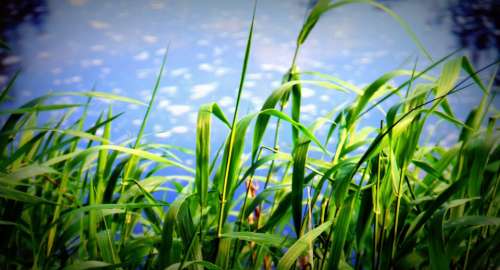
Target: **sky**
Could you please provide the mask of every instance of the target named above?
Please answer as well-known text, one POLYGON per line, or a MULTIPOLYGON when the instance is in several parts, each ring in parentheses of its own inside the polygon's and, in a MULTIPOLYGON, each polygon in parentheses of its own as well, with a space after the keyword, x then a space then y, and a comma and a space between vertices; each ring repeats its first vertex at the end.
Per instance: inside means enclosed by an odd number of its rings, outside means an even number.
MULTIPOLYGON (((169 44, 166 68, 146 131, 148 141, 194 148, 197 111, 202 104, 217 102, 228 116, 232 115, 252 13, 253 1, 234 0, 198 1, 191 0, 175 1, 110 1, 74 0, 62 1, 48 0, 42 5, 45 15, 40 25, 20 23, 15 30, 16 38, 11 41, 12 52, 0 59, 5 71, 0 76, 0 85, 5 85, 14 70, 21 69, 21 75, 16 83, 13 99, 3 106, 16 107, 35 97, 51 92, 96 90, 130 97, 145 102, 149 101, 166 48, 169 44)), ((402 28, 391 16, 370 6, 356 4, 331 11, 319 21, 301 50, 297 62, 300 71, 314 71, 338 77, 362 88, 384 73, 399 68, 411 69, 416 58, 420 68, 429 63, 402 28)), ((306 14, 307 4, 305 0, 275 1, 258 1, 254 35, 240 110, 241 115, 257 111, 270 93, 280 85, 281 79, 291 64, 297 37, 306 14)), ((450 21, 445 17, 437 24, 435 19, 443 14, 439 12, 440 1, 396 1, 389 6, 404 18, 434 58, 439 59, 457 47, 456 41, 450 31, 450 21)), ((312 86, 303 86, 302 121, 307 124, 342 104, 353 100, 354 95, 312 86)), ((113 142, 120 143, 135 136, 142 122, 146 107, 131 104, 112 102, 113 113, 126 112, 113 125, 113 142)), ((458 107, 457 113, 462 117, 478 102, 480 96, 475 89, 451 98, 452 104, 458 107)), ((88 115, 93 119, 110 106, 109 102, 95 100, 88 115)), ((221 143, 228 131, 216 122, 212 136, 221 143)), ((363 124, 376 127, 383 114, 374 110, 363 124)), ((54 103, 82 103, 85 99, 65 96, 50 99, 54 103)), ((450 132, 440 137, 448 141, 456 140, 458 132, 450 132)), ((44 115, 47 120, 61 115, 59 111, 44 115)), ((317 132, 319 137, 324 136, 326 128, 317 132)), ((437 127, 430 125, 428 131, 437 127)))

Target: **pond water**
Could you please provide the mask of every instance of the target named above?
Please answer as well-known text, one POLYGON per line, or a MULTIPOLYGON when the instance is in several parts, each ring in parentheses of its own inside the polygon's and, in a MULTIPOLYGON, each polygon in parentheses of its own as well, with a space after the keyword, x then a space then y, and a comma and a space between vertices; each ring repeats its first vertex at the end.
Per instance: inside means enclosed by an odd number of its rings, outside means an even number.
MULTIPOLYGON (((1 37, 12 49, 0 53, 0 85, 4 85, 16 70, 22 70, 10 101, 2 106, 11 107, 18 106, 32 98, 53 91, 88 91, 92 89, 131 97, 145 102, 149 100, 166 46, 170 44, 166 71, 146 131, 148 140, 194 148, 195 122, 199 106, 216 100, 228 116, 232 113, 254 1, 219 0, 215 1, 141 1, 41 0, 35 1, 3 0, 1 37)), ((360 86, 370 82, 385 72, 401 67, 411 69, 417 54, 420 68, 429 63, 397 22, 385 13, 370 6, 355 4, 331 12, 321 20, 311 34, 298 58, 298 65, 302 71, 317 71, 336 76, 360 86)), ((476 6, 463 1, 382 1, 406 20, 436 60, 461 46, 466 46, 477 64, 491 62, 498 56, 498 9, 492 11, 491 6, 499 6, 493 1, 478 1, 476 6)), ((267 96, 279 85, 282 76, 290 65, 297 36, 310 3, 304 0, 276 1, 258 1, 254 38, 240 114, 257 111, 267 96)), ((319 88, 309 87, 303 90, 302 121, 307 124, 342 103, 352 100, 353 96, 319 88)), ((121 103, 113 103, 113 112, 126 112, 114 123, 112 140, 117 143, 134 137, 141 123, 145 107, 121 103)), ((478 89, 470 88, 451 98, 453 104, 458 107, 457 114, 463 118, 480 97, 478 89)), ((89 115, 94 118, 109 107, 107 103, 95 100, 89 115)), ((52 102, 82 103, 84 99, 72 97, 57 97, 52 102)), ((374 112, 364 124, 376 126, 383 114, 374 112)), ((219 142, 223 140, 226 129, 216 128, 213 135, 219 142)), ((443 134, 442 139, 451 142, 457 138, 458 132, 443 134)), ((58 112, 52 112, 47 118, 57 116, 58 112)))

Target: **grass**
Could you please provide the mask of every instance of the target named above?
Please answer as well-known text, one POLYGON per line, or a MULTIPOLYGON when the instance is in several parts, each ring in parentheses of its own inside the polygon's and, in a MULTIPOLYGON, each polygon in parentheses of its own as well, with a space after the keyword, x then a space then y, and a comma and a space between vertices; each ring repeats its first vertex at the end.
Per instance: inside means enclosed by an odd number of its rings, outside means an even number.
MULTIPOLYGON (((234 112, 231 122, 216 102, 200 107, 196 127, 196 148, 194 152, 174 146, 143 143, 143 135, 166 62, 165 56, 139 132, 134 140, 118 144, 112 143, 113 122, 123 114, 113 114, 111 106, 92 124, 87 119, 87 108, 94 98, 145 105, 132 99, 96 91, 82 93, 68 92, 56 95, 76 95, 88 98, 85 104, 45 104, 55 94, 39 97, 16 109, 0 111, 6 120, 0 132, 0 228, 2 241, 0 245, 0 264, 2 269, 138 269, 389 269, 493 269, 500 266, 500 226, 498 186, 500 179, 500 152, 493 78, 485 83, 478 74, 498 67, 498 61, 476 71, 465 56, 457 56, 456 52, 434 61, 402 18, 381 4, 367 0, 331 2, 320 0, 310 12, 298 37, 296 52, 288 73, 284 75, 283 82, 266 100, 260 111, 242 117, 238 116, 239 98, 244 89, 245 75, 251 49, 254 15, 251 22, 234 112), (296 62, 301 46, 320 18, 329 11, 351 3, 370 4, 386 12, 402 25, 431 64, 424 69, 398 70, 384 74, 367 86, 359 87, 326 74, 299 71, 296 62), (300 121, 301 87, 304 83, 327 89, 357 94, 354 101, 333 110, 307 127, 300 121), (452 124, 460 134, 456 142, 448 146, 426 143, 423 127, 435 118, 452 124), (472 85, 481 91, 482 99, 465 120, 458 119, 448 101, 449 95, 456 95, 472 85), (388 99, 393 102, 380 125, 367 130, 358 126, 368 113, 388 99), (221 121, 228 129, 224 145, 211 149, 211 120, 221 121), (39 112, 61 110, 65 113, 55 121, 43 122, 39 112), (171 204, 160 199, 166 184, 174 186, 176 197, 171 204), (195 156, 195 168, 185 165, 178 157, 179 152, 195 156), (83 112, 74 122, 68 123, 76 107, 83 107, 83 112), (317 138, 318 128, 327 128, 326 138, 317 138), (403 82, 394 88, 389 82, 397 78, 403 82), (441 70, 437 78, 428 74, 437 69, 441 70), (264 144, 266 137, 273 138, 271 146, 264 144), (274 134, 269 127, 270 122, 275 124, 274 134), (283 234, 288 229, 294 230, 292 234, 283 234)), ((0 103, 5 101, 17 77, 17 73, 0 93, 0 103)))

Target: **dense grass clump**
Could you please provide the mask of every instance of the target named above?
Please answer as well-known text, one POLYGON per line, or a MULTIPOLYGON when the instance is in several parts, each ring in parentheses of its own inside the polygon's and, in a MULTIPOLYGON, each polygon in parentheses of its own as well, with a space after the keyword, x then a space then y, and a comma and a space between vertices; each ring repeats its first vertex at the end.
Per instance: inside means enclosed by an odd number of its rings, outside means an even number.
MULTIPOLYGON (((454 53, 434 62, 410 29, 399 16, 381 4, 367 0, 336 1, 320 0, 309 14, 298 37, 295 56, 282 84, 266 100, 260 111, 241 117, 238 109, 252 43, 253 19, 251 23, 234 113, 229 119, 216 103, 204 105, 199 110, 196 129, 196 148, 194 152, 174 146, 143 143, 144 129, 153 106, 166 60, 162 64, 143 123, 134 140, 116 144, 111 143, 113 121, 123 114, 113 114, 111 107, 93 123, 87 122, 87 109, 92 99, 98 98, 145 105, 132 99, 95 91, 58 93, 58 95, 80 95, 88 98, 86 105, 47 104, 52 95, 36 98, 17 109, 0 111, 6 118, 0 132, 0 232, 0 269, 89 269, 93 268, 150 269, 390 269, 482 269, 500 267, 500 229, 498 185, 500 180, 500 152, 497 120, 500 115, 494 107, 493 77, 487 84, 478 76, 479 72, 497 64, 476 71, 467 58, 454 53), (308 35, 324 13, 349 3, 366 3, 382 9, 400 23, 431 63, 422 70, 397 70, 384 74, 366 87, 358 87, 327 74, 311 73, 315 79, 305 81, 295 62, 308 35), (355 101, 332 111, 309 126, 300 121, 301 88, 304 84, 357 94, 355 101), (424 125, 432 117, 451 123, 460 134, 454 144, 446 146, 428 144, 422 137, 424 125), (458 119, 448 101, 448 95, 457 95, 472 83, 481 91, 482 99, 465 120, 458 119), (367 113, 388 99, 395 100, 380 125, 367 130, 357 127, 367 113), (210 140, 212 120, 222 122, 227 128, 227 137, 222 146, 213 146, 210 140), (55 121, 44 122, 39 113, 51 110, 64 110, 64 115, 55 121), (167 183, 175 187, 175 198, 169 204, 160 197, 167 183), (178 151, 195 156, 196 164, 193 169, 178 158, 178 151), (83 112, 74 123, 69 123, 76 106, 83 106, 83 112), (315 132, 322 127, 328 128, 328 135, 320 141, 315 132), (428 74, 435 69, 441 70, 437 78, 428 74), (394 78, 403 81, 397 86, 390 86, 394 78), (273 139, 270 145, 264 143, 268 137, 273 139)), ((0 102, 4 102, 15 81, 15 75, 0 95, 0 102)))

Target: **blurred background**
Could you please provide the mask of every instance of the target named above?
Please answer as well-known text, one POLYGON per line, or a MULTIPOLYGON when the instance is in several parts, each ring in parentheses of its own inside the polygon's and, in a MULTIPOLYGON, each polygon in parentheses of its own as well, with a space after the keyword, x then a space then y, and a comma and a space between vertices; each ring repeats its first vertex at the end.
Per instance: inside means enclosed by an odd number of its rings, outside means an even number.
MULTIPOLYGON (((0 87, 4 86, 15 71, 21 71, 9 101, 2 106, 9 108, 19 106, 33 98, 50 92, 65 91, 88 91, 92 89, 131 97, 145 102, 149 100, 166 46, 170 44, 166 70, 146 131, 146 140, 194 148, 195 124, 198 106, 215 100, 229 116, 233 109, 254 1, 232 0, 203 1, 185 0, 181 1, 43 0, 2 0, 0 11, 0 37, 11 49, 0 49, 0 87)), ((355 4, 342 7, 321 18, 299 55, 298 65, 302 71, 317 71, 335 76, 360 86, 365 85, 384 73, 397 68, 411 69, 417 58, 419 68, 430 64, 397 22, 387 14, 371 6, 355 4)), ((477 67, 490 63, 499 57, 500 30, 500 2, 492 0, 386 0, 382 2, 406 20, 436 61, 459 47, 471 57, 477 67)), ((296 39, 307 11, 314 5, 314 1, 297 0, 258 2, 254 39, 240 113, 244 114, 258 110, 267 96, 280 84, 282 77, 291 63, 296 39)), ((351 101, 354 96, 306 86, 303 90, 302 121, 307 124, 340 104, 351 101)), ((113 125, 112 141, 118 143, 134 137, 141 123, 145 107, 115 102, 113 112, 126 112, 113 125)), ((471 88, 449 98, 461 119, 479 101, 481 91, 471 88)), ((91 108, 90 116, 94 118, 109 107, 106 102, 95 100, 91 108)), ((456 140, 459 132, 442 132, 432 137, 445 143, 456 140)), ((366 124, 377 127, 383 112, 375 111, 368 116, 366 124)), ((82 98, 59 97, 50 100, 55 103, 84 103, 82 98)), ((213 137, 220 142, 224 139, 225 130, 215 128, 213 137)), ((58 111, 46 114, 47 121, 58 116, 58 111)), ((428 133, 437 127, 432 125, 427 128, 428 133)), ((498 97, 494 105, 498 108, 498 97)))

